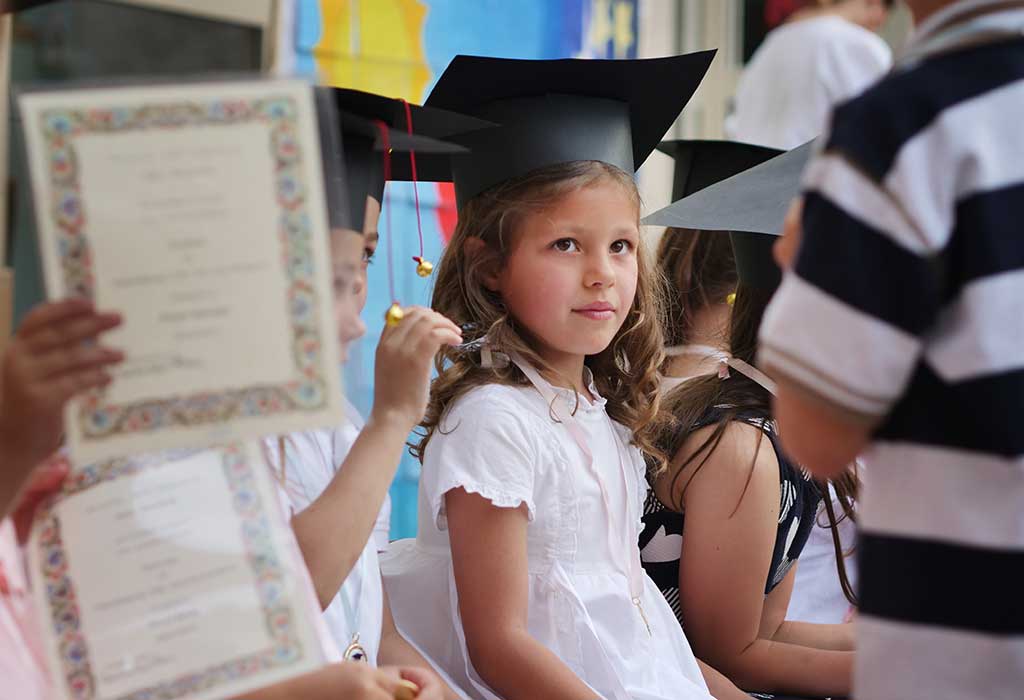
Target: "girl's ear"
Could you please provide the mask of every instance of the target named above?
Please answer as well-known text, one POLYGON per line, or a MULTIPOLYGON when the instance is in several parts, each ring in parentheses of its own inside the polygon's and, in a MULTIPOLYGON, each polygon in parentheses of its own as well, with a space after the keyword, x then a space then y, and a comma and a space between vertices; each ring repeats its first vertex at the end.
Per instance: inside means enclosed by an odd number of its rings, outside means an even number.
POLYGON ((497 257, 481 237, 471 236, 466 239, 463 244, 463 250, 470 265, 480 266, 481 278, 486 288, 490 291, 496 293, 500 291, 499 278, 500 267, 497 257))

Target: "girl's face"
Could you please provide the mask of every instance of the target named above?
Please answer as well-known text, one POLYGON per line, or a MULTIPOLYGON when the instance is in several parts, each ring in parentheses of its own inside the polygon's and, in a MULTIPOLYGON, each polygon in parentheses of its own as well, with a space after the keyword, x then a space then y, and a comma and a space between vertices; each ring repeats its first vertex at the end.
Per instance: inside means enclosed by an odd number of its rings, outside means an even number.
POLYGON ((366 327, 360 316, 367 302, 367 271, 377 247, 377 226, 381 207, 373 198, 368 197, 363 233, 347 229, 333 229, 331 233, 331 246, 335 321, 338 334, 340 361, 347 362, 350 345, 365 334, 366 327))
POLYGON ((603 351, 612 341, 632 306, 637 288, 639 232, 637 223, 638 213, 633 195, 618 183, 600 181, 565 196, 551 206, 526 216, 515 235, 513 247, 494 283, 511 315, 528 330, 535 342, 535 349, 544 360, 556 368, 603 351))
POLYGON ((359 302, 360 295, 365 301, 365 275, 362 271, 362 263, 364 244, 364 236, 359 232, 338 228, 331 231, 331 250, 333 279, 334 317, 338 336, 340 362, 347 361, 350 344, 366 333, 366 328, 360 316, 362 308, 359 302))

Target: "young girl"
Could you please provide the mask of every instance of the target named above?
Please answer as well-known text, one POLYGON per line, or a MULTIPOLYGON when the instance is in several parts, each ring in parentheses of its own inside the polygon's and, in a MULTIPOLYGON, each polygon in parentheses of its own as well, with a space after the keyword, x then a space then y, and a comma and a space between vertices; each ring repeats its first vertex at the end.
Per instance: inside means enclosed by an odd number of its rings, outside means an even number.
MULTIPOLYGON (((666 358, 662 368, 662 390, 666 391, 678 386, 690 378, 716 371, 718 363, 727 356, 729 307, 738 281, 731 243, 728 238, 715 232, 669 227, 661 237, 656 257, 658 270, 666 282, 663 325, 666 358)), ((704 140, 671 140, 660 143, 658 149, 675 159, 672 200, 676 202, 706 187, 757 165, 781 153, 776 150, 737 142, 704 140)))
POLYGON ((798 623, 786 619, 796 561, 814 524, 820 495, 818 486, 780 451, 771 417, 771 380, 753 366, 758 325, 780 275, 771 258, 773 236, 735 232, 732 237, 740 277, 728 334, 731 357, 716 373, 692 379, 666 394, 663 407, 676 423, 659 437, 659 446, 673 456, 668 471, 654 477, 641 542, 648 571, 665 593, 687 631, 699 656, 744 689, 822 697, 849 694, 853 644, 851 626, 798 623))
POLYGON ((631 174, 674 118, 708 64, 691 56, 655 61, 511 61, 459 56, 444 74, 427 103, 473 111, 504 126, 472 140, 473 154, 452 165, 460 211, 458 225, 439 267, 433 308, 478 333, 475 343, 440 353, 422 440, 413 449, 423 462, 418 539, 392 545, 381 563, 398 627, 478 699, 709 698, 695 659, 667 604, 640 566, 636 540, 645 491, 643 448, 652 454, 661 351, 651 274, 644 261, 638 226, 639 199, 631 174), (662 77, 680 93, 673 98, 657 95, 662 111, 643 104, 662 77))

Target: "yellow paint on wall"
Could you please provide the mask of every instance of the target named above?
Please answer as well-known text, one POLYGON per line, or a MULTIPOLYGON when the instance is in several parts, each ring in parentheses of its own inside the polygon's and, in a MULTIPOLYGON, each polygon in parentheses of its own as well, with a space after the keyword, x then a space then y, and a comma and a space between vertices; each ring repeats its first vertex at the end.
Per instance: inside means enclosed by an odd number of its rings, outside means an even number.
POLYGON ((322 27, 321 39, 314 49, 314 56, 322 82, 330 85, 358 89, 419 102, 430 79, 430 71, 426 61, 423 38, 427 9, 420 0, 320 0, 322 27))

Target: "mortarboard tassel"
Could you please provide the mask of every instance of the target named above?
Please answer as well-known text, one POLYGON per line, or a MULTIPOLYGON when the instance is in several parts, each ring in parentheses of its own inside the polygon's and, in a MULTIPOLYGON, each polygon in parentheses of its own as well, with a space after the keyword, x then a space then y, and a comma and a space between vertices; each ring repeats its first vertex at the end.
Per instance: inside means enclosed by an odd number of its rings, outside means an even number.
MULTIPOLYGON (((390 327, 398 325, 404 317, 404 312, 396 297, 394 279, 393 252, 393 239, 391 223, 392 213, 388 210, 386 239, 387 261, 387 270, 389 290, 390 295, 393 300, 385 315, 386 325, 390 327)), ((387 125, 382 120, 373 120, 378 130, 383 144, 383 172, 385 184, 390 180, 390 163, 391 151, 387 125)), ((389 200, 389 191, 385 189, 384 199, 385 209, 389 200)))
MULTIPOLYGON (((421 222, 420 206, 418 196, 416 159, 414 150, 410 148, 409 152, 411 172, 419 242, 419 255, 412 258, 417 264, 416 272, 421 277, 429 277, 433 271, 433 264, 424 258, 424 241, 421 222)), ((405 100, 401 99, 405 112, 407 131, 409 135, 413 136, 413 129, 410 104, 405 100)))

